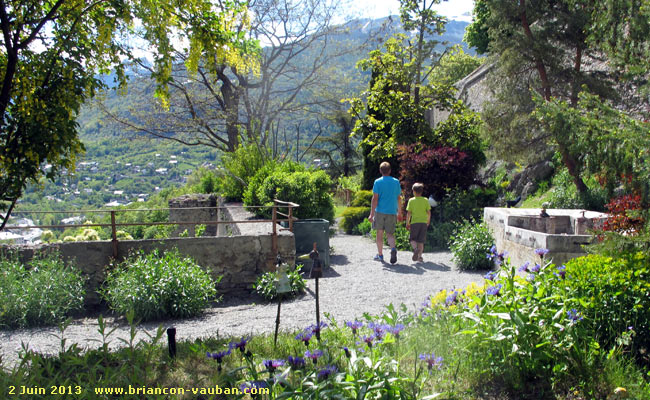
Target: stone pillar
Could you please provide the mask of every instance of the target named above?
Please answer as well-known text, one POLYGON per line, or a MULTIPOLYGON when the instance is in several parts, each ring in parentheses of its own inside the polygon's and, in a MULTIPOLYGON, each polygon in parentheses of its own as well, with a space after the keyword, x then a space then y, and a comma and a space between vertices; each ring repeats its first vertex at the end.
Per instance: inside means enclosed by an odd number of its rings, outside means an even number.
MULTIPOLYGON (((169 200, 169 205, 170 209, 169 220, 171 222, 212 221, 218 221, 217 210, 217 198, 211 194, 188 194, 169 200), (186 209, 189 208, 196 208, 198 207, 210 207, 199 209, 186 209)), ((186 229, 188 233, 188 237, 195 237, 196 225, 179 225, 172 233, 172 237, 179 237, 186 229)), ((213 224, 207 225, 203 236, 217 236, 217 226, 213 224)))

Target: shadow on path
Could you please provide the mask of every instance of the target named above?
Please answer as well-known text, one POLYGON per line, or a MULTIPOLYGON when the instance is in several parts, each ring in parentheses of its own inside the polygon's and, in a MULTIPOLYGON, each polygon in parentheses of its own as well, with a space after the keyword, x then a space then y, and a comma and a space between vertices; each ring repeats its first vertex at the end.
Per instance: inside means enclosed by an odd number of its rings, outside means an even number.
POLYGON ((403 274, 414 274, 421 275, 428 271, 435 271, 446 272, 451 271, 451 267, 444 264, 438 264, 431 262, 419 262, 419 263, 408 265, 398 263, 396 264, 390 264, 384 263, 383 269, 391 272, 403 274))

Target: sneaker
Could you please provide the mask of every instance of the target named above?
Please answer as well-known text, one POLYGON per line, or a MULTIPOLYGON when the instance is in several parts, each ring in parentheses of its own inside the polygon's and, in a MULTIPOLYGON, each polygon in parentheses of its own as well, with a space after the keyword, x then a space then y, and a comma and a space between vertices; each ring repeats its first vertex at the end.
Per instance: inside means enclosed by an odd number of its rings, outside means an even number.
POLYGON ((420 256, 418 259, 419 262, 423 262, 423 258, 420 256))
POLYGON ((412 261, 417 261, 418 259, 418 251, 416 250, 413 251, 412 261))
POLYGON ((392 248, 391 251, 390 262, 391 264, 395 264, 397 261, 397 252, 396 248, 392 248))
POLYGON ((384 260, 383 255, 376 254, 373 259, 373 260, 378 261, 384 262, 384 260))

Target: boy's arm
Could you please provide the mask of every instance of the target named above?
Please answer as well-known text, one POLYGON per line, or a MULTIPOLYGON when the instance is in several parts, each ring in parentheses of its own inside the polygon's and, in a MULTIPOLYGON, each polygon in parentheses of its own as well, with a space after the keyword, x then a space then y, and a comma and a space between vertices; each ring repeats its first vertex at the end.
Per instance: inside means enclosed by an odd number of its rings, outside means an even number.
POLYGON ((429 208, 427 211, 427 226, 430 225, 431 211, 429 208))
POLYGON ((411 213, 411 211, 407 211, 406 222, 406 228, 409 229, 410 229, 411 213))
POLYGON ((373 193, 373 196, 371 202, 371 207, 370 214, 368 218, 368 220, 372 222, 374 220, 375 214, 375 208, 377 207, 378 201, 378 197, 379 197, 378 193, 373 193))

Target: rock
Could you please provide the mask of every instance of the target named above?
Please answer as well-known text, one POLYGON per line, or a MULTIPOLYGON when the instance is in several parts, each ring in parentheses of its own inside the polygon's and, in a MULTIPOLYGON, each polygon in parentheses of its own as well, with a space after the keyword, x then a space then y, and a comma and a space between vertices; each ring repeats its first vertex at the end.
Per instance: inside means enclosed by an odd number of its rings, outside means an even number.
POLYGON ((553 164, 549 161, 543 161, 527 167, 521 172, 514 176, 508 188, 509 191, 514 191, 516 195, 521 195, 524 199, 529 195, 534 193, 537 189, 539 182, 551 177, 554 171, 553 164))

